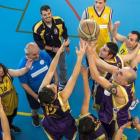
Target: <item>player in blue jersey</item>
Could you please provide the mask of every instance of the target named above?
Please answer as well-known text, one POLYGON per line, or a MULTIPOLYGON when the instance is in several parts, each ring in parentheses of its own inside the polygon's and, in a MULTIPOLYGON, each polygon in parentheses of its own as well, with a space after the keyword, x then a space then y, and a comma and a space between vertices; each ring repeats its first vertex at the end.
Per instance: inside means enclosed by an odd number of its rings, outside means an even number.
MULTIPOLYGON (((51 57, 45 51, 39 50, 39 49, 36 43, 30 42, 32 43, 27 44, 24 50, 25 50, 25 55, 21 60, 19 66, 19 68, 21 68, 25 66, 25 65, 29 58, 30 59, 34 60, 32 66, 27 73, 20 77, 19 76, 19 80, 26 93, 27 99, 31 108, 32 123, 35 127, 39 127, 40 125, 38 111, 40 107, 40 105, 37 100, 38 98, 38 91, 41 84, 47 72, 52 61, 51 57)), ((54 75, 55 81, 56 86, 58 83, 58 79, 56 71, 54 75)))
POLYGON ((90 90, 88 82, 88 69, 87 71, 84 64, 84 67, 81 67, 81 73, 83 77, 83 81, 84 91, 85 94, 83 104, 81 109, 81 113, 79 119, 78 127, 79 133, 79 139, 82 140, 94 140, 92 139, 101 140, 105 140, 105 132, 103 127, 101 123, 95 116, 90 113, 89 112, 90 95, 90 90))
POLYGON ((76 82, 77 78, 79 74, 81 65, 82 59, 84 55, 86 46, 81 45, 83 44, 78 45, 80 46, 80 50, 79 51, 76 47, 77 61, 72 74, 65 87, 62 91, 59 92, 56 85, 52 84, 50 86, 50 82, 52 78, 59 60, 59 58, 64 49, 64 46, 66 46, 69 44, 69 40, 68 40, 62 45, 52 61, 52 62, 48 71, 39 89, 39 99, 44 115, 43 123, 43 127, 47 135, 50 140, 58 140, 62 139, 63 135, 66 139, 70 140, 74 140, 76 136, 77 130, 74 119, 70 112, 70 108, 69 106, 68 99, 70 96, 72 92, 76 82))

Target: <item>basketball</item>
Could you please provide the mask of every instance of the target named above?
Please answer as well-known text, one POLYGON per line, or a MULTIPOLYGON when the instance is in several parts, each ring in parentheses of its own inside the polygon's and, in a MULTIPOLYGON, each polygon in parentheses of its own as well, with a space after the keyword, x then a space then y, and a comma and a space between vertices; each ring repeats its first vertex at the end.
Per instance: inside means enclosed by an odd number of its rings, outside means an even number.
POLYGON ((78 29, 78 33, 81 39, 85 40, 86 41, 92 41, 97 39, 99 35, 100 31, 99 25, 96 23, 97 22, 91 19, 85 19, 87 20, 82 20, 79 25, 78 29))

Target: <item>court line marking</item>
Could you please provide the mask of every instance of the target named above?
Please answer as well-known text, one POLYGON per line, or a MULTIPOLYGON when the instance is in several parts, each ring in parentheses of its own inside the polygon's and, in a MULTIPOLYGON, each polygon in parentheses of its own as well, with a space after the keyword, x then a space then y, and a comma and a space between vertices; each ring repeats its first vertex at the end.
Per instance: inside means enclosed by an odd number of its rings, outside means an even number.
POLYGON ((79 21, 82 19, 80 17, 72 5, 68 0, 65 0, 70 7, 72 9, 79 21))
MULTIPOLYGON (((23 13, 18 24, 17 29, 16 27, 16 32, 23 33, 33 34, 33 32, 29 31, 25 31, 19 30, 21 24, 27 9, 30 2, 30 0, 28 0, 26 5, 25 8, 26 9, 19 9, 8 7, 1 5, 0 6, 0 7, 13 10, 22 11, 23 11, 23 13)), ((79 38, 79 36, 69 35, 68 36, 68 37, 79 38)))
POLYGON ((24 11, 24 9, 20 9, 9 7, 1 5, 0 6, 0 7, 12 10, 23 11, 24 11))
MULTIPOLYGON (((31 113, 19 112, 17 112, 18 115, 27 116, 31 116, 31 113)), ((43 114, 39 114, 39 117, 42 118, 45 116, 43 114)), ((128 129, 132 129, 129 125, 128 129)), ((78 122, 78 119, 75 119, 76 122, 78 122)), ((135 127, 134 129, 136 129, 135 127)))
POLYGON ((28 6, 30 2, 30 0, 28 0, 27 4, 26 5, 22 15, 18 24, 17 29, 16 27, 16 32, 18 32, 21 24, 24 16, 28 7, 28 6))

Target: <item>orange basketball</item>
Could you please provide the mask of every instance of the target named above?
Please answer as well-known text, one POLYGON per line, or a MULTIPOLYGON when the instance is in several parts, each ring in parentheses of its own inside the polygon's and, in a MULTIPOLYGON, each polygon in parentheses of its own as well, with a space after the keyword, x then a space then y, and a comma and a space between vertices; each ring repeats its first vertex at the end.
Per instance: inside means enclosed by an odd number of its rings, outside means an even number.
POLYGON ((85 19, 87 20, 82 20, 79 25, 78 29, 78 33, 80 37, 81 38, 86 41, 92 41, 97 39, 99 35, 100 31, 99 25, 96 23, 97 22, 91 19, 85 19))

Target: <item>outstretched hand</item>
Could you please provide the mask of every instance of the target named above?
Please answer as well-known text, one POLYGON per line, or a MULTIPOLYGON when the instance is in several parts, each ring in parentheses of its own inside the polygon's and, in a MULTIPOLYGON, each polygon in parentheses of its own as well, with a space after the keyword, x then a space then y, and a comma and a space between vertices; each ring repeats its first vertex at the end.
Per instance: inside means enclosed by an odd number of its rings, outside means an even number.
POLYGON ((120 127, 120 128, 124 130, 126 128, 130 126, 132 122, 128 121, 130 122, 128 122, 120 127))
POLYGON ((63 44, 62 44, 57 53, 62 54, 60 53, 64 52, 64 47, 68 46, 70 44, 70 40, 68 38, 66 41, 64 40, 63 44))
POLYGON ((86 41, 87 46, 86 53, 87 56, 93 55, 96 50, 96 49, 98 45, 96 45, 96 42, 98 41, 93 41, 89 43, 87 42, 86 41))
POLYGON ((115 29, 116 28, 120 25, 120 21, 116 21, 114 24, 115 29))
POLYGON ((80 49, 78 50, 77 46, 76 48, 76 53, 78 57, 83 57, 84 56, 87 45, 84 41, 80 40, 79 43, 79 44, 80 49))
POLYGON ((29 69, 30 69, 31 65, 32 66, 33 61, 34 60, 30 59, 26 62, 26 68, 29 69))
POLYGON ((83 67, 81 64, 80 74, 81 72, 82 76, 85 76, 85 74, 88 78, 88 69, 89 71, 88 67, 86 70, 85 63, 83 67))

